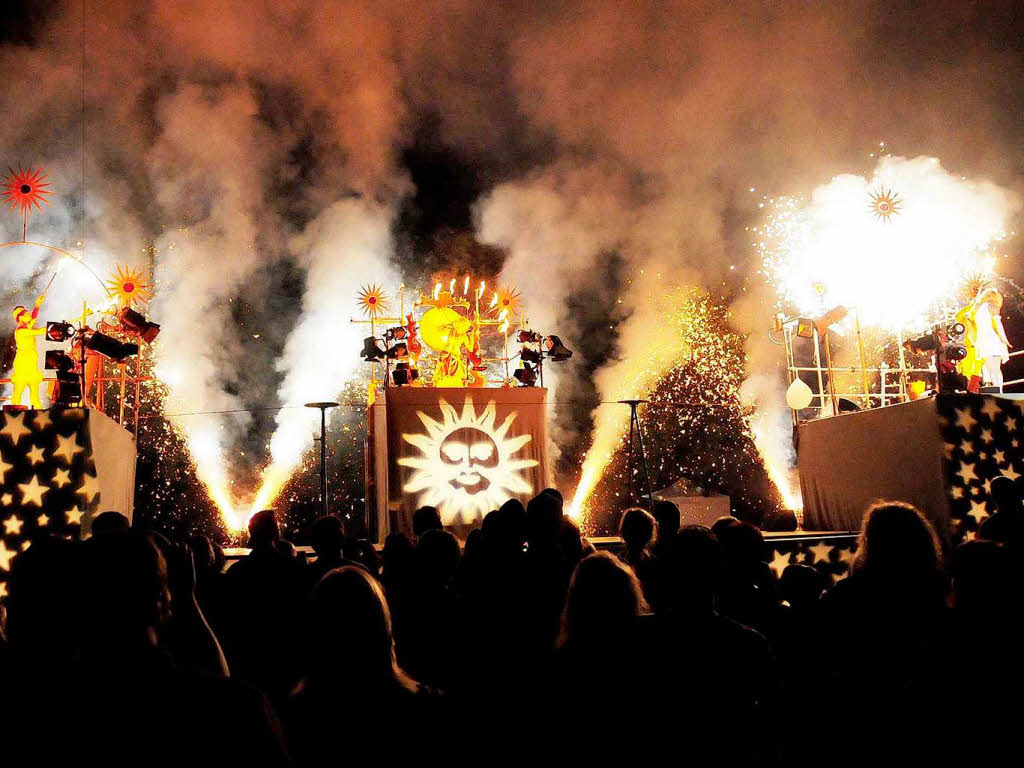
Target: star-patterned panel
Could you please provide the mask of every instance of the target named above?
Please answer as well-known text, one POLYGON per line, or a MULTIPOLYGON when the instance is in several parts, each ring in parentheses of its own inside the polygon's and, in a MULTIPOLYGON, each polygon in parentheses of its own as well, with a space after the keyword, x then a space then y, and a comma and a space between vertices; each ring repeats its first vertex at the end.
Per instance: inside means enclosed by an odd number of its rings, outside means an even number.
POLYGON ((82 409, 52 409, 36 411, 4 411, 0 417, 0 550, 0 600, 7 595, 7 582, 14 559, 38 537, 47 534, 76 539, 80 534, 83 515, 96 512, 99 505, 99 487, 85 413, 82 409))
POLYGON ((1024 476, 1024 400, 990 395, 950 394, 937 396, 937 407, 941 435, 944 443, 943 468, 951 516, 951 532, 956 543, 974 538, 981 521, 996 511, 991 495, 991 484, 996 477, 1005 476, 1019 486, 1018 480, 1024 476))
POLYGON ((784 536, 766 536, 767 557, 769 565, 778 580, 781 576, 787 565, 796 564, 812 566, 825 576, 827 585, 832 586, 848 576, 857 544, 857 534, 827 534, 820 536, 809 536, 805 534, 792 534, 784 536))

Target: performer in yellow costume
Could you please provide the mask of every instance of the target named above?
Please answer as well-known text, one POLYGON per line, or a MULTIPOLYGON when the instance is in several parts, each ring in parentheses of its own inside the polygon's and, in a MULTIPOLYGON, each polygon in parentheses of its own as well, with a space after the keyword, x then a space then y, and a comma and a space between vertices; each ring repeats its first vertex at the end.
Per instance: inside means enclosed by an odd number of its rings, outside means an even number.
POLYGON ((35 328, 35 322, 45 297, 45 293, 38 297, 31 313, 23 306, 14 307, 13 315, 17 324, 15 332, 16 355, 14 359, 12 377, 12 404, 21 405, 23 392, 28 387, 31 406, 35 410, 42 408, 39 396, 39 386, 42 380, 42 375, 39 365, 36 337, 45 333, 45 327, 35 328))
POLYGON ((1008 359, 1009 344, 1001 320, 1002 295, 994 288, 989 286, 981 289, 972 303, 958 312, 955 318, 965 326, 964 340, 968 355, 959 363, 960 371, 968 380, 968 392, 978 393, 983 379, 1002 389, 1003 380, 1001 367, 1008 359))

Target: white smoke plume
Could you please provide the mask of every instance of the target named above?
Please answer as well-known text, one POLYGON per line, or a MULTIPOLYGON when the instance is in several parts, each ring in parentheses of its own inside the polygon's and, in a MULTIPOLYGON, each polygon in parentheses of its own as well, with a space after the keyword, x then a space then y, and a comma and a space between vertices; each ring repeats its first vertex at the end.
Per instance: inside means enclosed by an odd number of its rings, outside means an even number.
MULTIPOLYGON (((354 286, 379 282, 386 286, 397 286, 400 280, 387 260, 391 254, 390 213, 385 207, 350 198, 339 201, 324 211, 291 245, 307 272, 307 287, 301 309, 301 317, 290 336, 276 368, 285 376, 279 394, 283 408, 276 417, 277 428, 270 443, 271 463, 263 475, 261 487, 252 506, 254 511, 269 505, 297 466, 312 434, 318 431, 319 412, 301 407, 308 402, 329 400, 337 394, 359 366, 365 364, 357 354, 363 338, 370 335, 369 326, 351 322, 355 295, 354 286)), ((397 311, 397 297, 389 291, 393 311, 397 311)))

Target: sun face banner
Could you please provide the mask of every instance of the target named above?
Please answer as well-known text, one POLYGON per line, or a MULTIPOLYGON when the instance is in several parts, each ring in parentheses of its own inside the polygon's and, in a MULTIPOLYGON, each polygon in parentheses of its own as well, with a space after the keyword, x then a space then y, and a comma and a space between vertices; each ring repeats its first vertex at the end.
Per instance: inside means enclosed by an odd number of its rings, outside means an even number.
POLYGON ((498 389, 460 388, 435 389, 419 388, 388 388, 386 396, 388 468, 388 508, 406 521, 418 506, 429 505, 437 507, 446 526, 471 525, 512 497, 526 501, 546 486, 547 471, 545 416, 545 390, 541 388, 498 389))

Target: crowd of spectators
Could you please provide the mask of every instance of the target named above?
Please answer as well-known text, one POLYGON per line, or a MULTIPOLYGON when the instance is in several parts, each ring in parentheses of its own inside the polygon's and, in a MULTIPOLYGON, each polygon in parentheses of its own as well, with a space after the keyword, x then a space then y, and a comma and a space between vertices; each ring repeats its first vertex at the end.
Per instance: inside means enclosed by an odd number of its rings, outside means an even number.
POLYGON ((513 499, 490 513, 463 543, 443 528, 437 510, 425 506, 414 515, 412 535, 390 534, 380 553, 365 541, 348 539, 338 517, 319 518, 312 527, 312 557, 283 541, 273 511, 259 512, 249 523, 251 551, 227 567, 221 549, 202 535, 179 542, 132 528, 116 513, 99 516, 87 541, 39 540, 15 561, 0 641, 0 759, 3 765, 343 765, 350 761, 661 760, 769 765, 812 760, 828 765, 896 756, 919 763, 977 757, 1013 736, 1014 711, 1000 699, 1022 682, 1017 623, 1019 612, 1021 496, 1004 492, 1001 511, 976 539, 946 552, 925 516, 908 504, 880 503, 867 510, 850 575, 834 584, 810 565, 791 563, 777 580, 760 530, 731 516, 711 526, 680 526, 679 510, 668 501, 623 512, 619 553, 596 551, 562 510, 561 494, 548 488, 525 505, 513 499))

